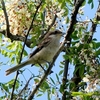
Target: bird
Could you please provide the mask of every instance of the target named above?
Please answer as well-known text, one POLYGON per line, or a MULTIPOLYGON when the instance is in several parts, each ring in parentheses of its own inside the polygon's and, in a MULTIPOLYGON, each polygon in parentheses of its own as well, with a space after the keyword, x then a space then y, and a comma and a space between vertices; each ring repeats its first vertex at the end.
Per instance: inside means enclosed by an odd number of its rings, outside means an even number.
POLYGON ((54 56, 58 50, 60 46, 60 40, 63 35, 63 34, 64 33, 59 30, 55 30, 48 32, 44 37, 40 43, 39 43, 37 47, 31 54, 28 60, 25 61, 13 67, 8 69, 7 71, 6 69, 6 75, 8 75, 18 70, 27 65, 31 64, 35 65, 36 64, 40 64, 38 65, 44 64, 48 62, 51 62, 52 61, 54 56))

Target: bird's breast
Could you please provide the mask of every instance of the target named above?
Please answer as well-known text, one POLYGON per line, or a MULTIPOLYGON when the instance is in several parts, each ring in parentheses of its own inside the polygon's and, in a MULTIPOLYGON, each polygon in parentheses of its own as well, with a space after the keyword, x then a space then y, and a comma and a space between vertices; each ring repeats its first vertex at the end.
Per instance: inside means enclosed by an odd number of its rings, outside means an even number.
POLYGON ((47 46, 42 48, 38 53, 33 56, 36 63, 43 64, 41 63, 51 62, 54 56, 58 50, 59 48, 59 43, 52 43, 54 44, 50 44, 47 46))

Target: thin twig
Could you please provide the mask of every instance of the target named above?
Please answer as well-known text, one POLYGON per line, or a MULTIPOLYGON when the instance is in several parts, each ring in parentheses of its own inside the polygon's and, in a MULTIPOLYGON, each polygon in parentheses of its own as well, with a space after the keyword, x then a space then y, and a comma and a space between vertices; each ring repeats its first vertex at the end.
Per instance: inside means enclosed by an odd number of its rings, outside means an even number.
POLYGON ((10 100, 13 100, 13 98, 15 87, 18 75, 19 75, 19 72, 17 71, 14 82, 12 89, 11 96, 10 100))
POLYGON ((22 90, 20 92, 18 95, 18 99, 19 98, 24 90, 26 90, 27 86, 28 88, 29 83, 33 77, 34 76, 30 77, 29 79, 22 90))
MULTIPOLYGON (((27 39, 27 38, 29 34, 31 29, 32 29, 34 20, 35 20, 36 15, 42 3, 42 0, 41 1, 39 5, 38 5, 35 12, 30 26, 27 33, 23 46, 22 51, 20 56, 19 65, 21 63, 22 57, 24 50, 27 39)), ((16 75, 13 87, 11 97, 11 99, 9 100, 13 100, 13 96, 14 92, 17 79, 19 74, 17 70, 16 75)))

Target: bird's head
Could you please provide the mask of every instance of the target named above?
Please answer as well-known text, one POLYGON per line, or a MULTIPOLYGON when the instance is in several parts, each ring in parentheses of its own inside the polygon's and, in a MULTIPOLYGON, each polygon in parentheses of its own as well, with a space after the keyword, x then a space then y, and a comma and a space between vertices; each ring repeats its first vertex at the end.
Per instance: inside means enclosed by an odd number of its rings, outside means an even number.
POLYGON ((58 38, 59 39, 65 34, 59 30, 54 30, 56 31, 51 31, 46 34, 45 37, 45 38, 47 37, 56 38, 54 39, 58 38))

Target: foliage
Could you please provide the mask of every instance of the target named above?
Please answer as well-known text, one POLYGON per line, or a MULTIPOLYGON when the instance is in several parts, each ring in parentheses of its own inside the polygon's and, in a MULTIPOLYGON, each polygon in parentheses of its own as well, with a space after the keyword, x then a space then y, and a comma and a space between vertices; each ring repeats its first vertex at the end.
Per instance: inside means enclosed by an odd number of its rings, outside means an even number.
MULTIPOLYGON (((95 100, 95 97, 100 99, 99 94, 100 94, 99 90, 100 86, 100 76, 99 72, 100 68, 100 42, 96 41, 98 40, 94 38, 93 39, 94 31, 91 31, 92 25, 93 24, 100 24, 97 19, 96 21, 92 18, 92 20, 88 19, 83 20, 82 17, 84 16, 84 12, 83 10, 87 3, 92 9, 93 9, 95 5, 93 0, 84 0, 84 1, 78 12, 76 22, 73 30, 70 37, 71 39, 70 43, 70 47, 66 47, 68 40, 65 44, 64 53, 61 53, 61 58, 62 56, 64 61, 60 61, 60 64, 56 66, 55 67, 59 68, 59 72, 56 73, 54 70, 46 79, 41 85, 39 89, 36 93, 34 99, 38 97, 40 97, 46 93, 47 93, 47 100, 51 100, 53 98, 58 99, 63 97, 63 95, 66 95, 66 100, 95 100), (75 67, 73 72, 71 72, 71 73, 73 77, 68 78, 68 72, 67 75, 67 79, 63 79, 65 78, 63 74, 64 74, 65 63, 66 61, 70 61, 68 62, 75 67)), ((33 25, 31 28, 30 34, 28 35, 28 39, 32 41, 30 48, 28 47, 24 48, 23 56, 23 59, 26 59, 32 50, 31 48, 35 48, 36 45, 41 41, 40 38, 50 27, 50 30, 58 29, 63 31, 67 33, 67 29, 70 25, 71 17, 71 15, 75 6, 75 2, 72 2, 75 0, 42 0, 42 5, 41 5, 33 23, 33 25), (57 16, 56 20, 53 25, 51 25, 55 17, 55 13, 57 16)), ((28 30, 31 24, 31 22, 37 8, 41 1, 39 0, 5 0, 6 10, 8 15, 10 32, 12 35, 19 36, 26 37, 28 30)), ((17 40, 18 41, 13 41, 4 34, 2 34, 1 30, 6 30, 6 19, 2 9, 2 4, 0 4, 0 54, 9 60, 5 62, 0 61, 0 66, 4 65, 6 62, 6 66, 14 64, 18 64, 21 56, 23 45, 23 41, 17 40)), ((36 74, 29 69, 20 70, 20 76, 25 78, 24 79, 18 78, 16 84, 15 83, 14 99, 16 99, 27 100, 28 96, 29 96, 31 91, 35 88, 40 81, 44 73, 44 71, 37 65, 35 65, 37 73, 36 74)), ((14 79, 12 79, 7 82, 0 82, 0 87, 2 94, 2 96, 0 96, 0 100, 5 99, 9 99, 11 96, 12 88, 13 90, 14 79)), ((45 69, 47 69, 49 65, 50 64, 46 64, 45 69)))

